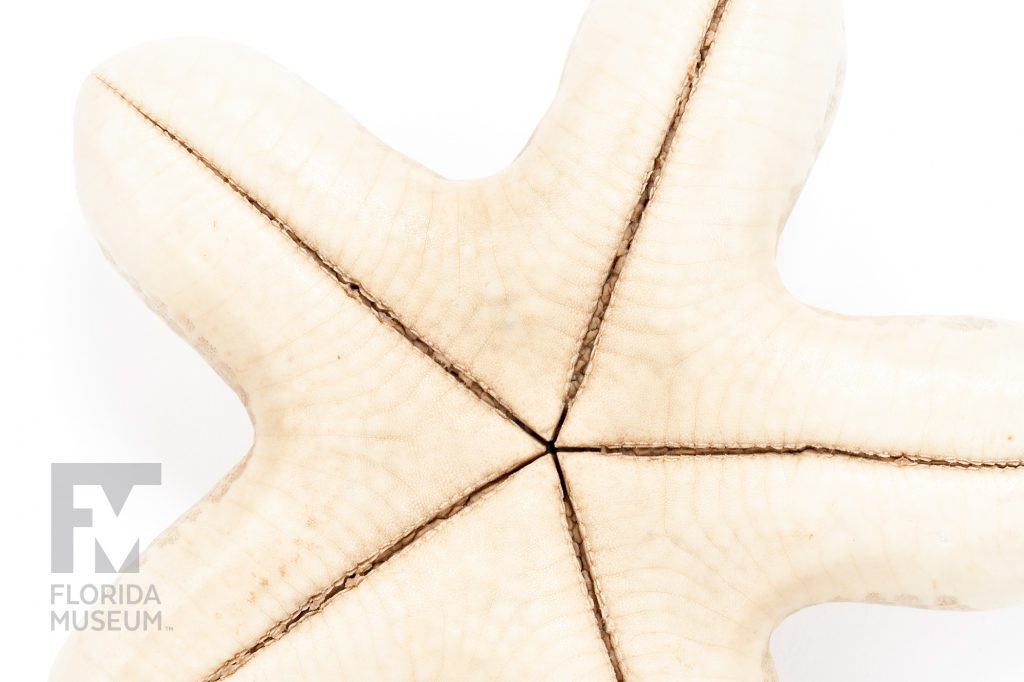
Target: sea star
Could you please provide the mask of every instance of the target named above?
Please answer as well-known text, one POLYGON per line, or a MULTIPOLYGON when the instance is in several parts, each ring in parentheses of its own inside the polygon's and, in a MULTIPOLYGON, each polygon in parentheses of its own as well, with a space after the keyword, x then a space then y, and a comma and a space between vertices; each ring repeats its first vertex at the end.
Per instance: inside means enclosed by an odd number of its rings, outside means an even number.
POLYGON ((148 549, 134 582, 158 586, 166 629, 158 632, 85 633, 73 638, 54 670, 55 680, 552 680, 759 679, 773 677, 766 646, 772 627, 795 609, 827 600, 865 600, 951 609, 1009 603, 1024 595, 1024 351, 1022 328, 1000 323, 933 319, 853 319, 808 308, 787 295, 774 270, 776 240, 827 133, 843 72, 843 23, 836 0, 596 1, 583 22, 555 102, 519 159, 494 178, 449 182, 387 149, 331 102, 282 69, 246 50, 213 42, 175 40, 137 48, 101 66, 83 87, 76 126, 80 196, 106 252, 156 310, 207 357, 245 401, 256 431, 252 451, 228 478, 148 549))

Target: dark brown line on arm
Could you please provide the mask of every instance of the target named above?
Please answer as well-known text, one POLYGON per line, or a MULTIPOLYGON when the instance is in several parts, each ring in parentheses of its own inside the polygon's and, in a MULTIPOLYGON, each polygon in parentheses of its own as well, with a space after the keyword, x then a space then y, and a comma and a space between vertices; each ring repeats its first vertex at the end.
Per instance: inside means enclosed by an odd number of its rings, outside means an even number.
POLYGON ((629 444, 623 445, 567 446, 557 448, 560 453, 592 453, 616 456, 648 458, 669 457, 748 456, 781 455, 823 455, 859 459, 899 466, 933 466, 966 469, 1009 469, 1024 468, 1024 460, 977 461, 894 452, 874 452, 847 450, 813 444, 792 446, 752 445, 696 447, 690 446, 649 444, 629 444))
POLYGON ((581 573, 588 593, 598 629, 608 655, 611 668, 617 682, 624 682, 623 669, 610 632, 604 612, 604 608, 598 596, 591 565, 586 550, 578 516, 569 491, 569 487, 557 452, 551 452, 560 483, 570 539, 579 563, 581 573))
POLYGON ((407 325, 396 313, 368 291, 364 286, 333 263, 308 243, 293 229, 257 199, 245 188, 219 168, 182 138, 147 112, 120 89, 99 75, 93 75, 98 81, 149 123, 169 138, 223 182, 285 235, 304 253, 337 282, 346 294, 367 309, 381 322, 409 341, 416 349, 431 360, 479 399, 522 430, 539 443, 546 445, 547 441, 541 436, 493 393, 465 370, 461 368, 407 325))
POLYGON ((566 395, 563 402, 563 415, 567 412, 577 395, 590 366, 598 338, 613 294, 632 246, 638 233, 646 211, 656 193, 664 167, 692 94, 697 86, 714 43, 716 34, 729 0, 719 0, 711 15, 695 57, 676 100, 674 111, 657 152, 654 157, 611 262, 585 330, 581 343, 574 361, 566 395))
POLYGON ((493 493, 511 477, 547 455, 546 451, 538 454, 476 487, 473 491, 451 504, 370 558, 357 565, 329 586, 311 596, 299 607, 263 634, 251 645, 237 652, 204 678, 201 682, 220 682, 236 672, 260 651, 283 637, 307 619, 323 611, 334 598, 358 586, 370 573, 396 556, 439 525, 456 516, 481 499, 493 493))

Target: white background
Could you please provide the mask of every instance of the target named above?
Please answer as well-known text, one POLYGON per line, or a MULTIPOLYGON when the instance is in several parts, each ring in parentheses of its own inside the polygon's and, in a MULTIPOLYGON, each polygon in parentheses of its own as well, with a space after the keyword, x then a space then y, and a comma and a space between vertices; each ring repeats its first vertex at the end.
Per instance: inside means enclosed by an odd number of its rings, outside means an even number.
MULTIPOLYGON (((4 679, 43 680, 63 637, 49 633, 49 464, 54 461, 158 461, 164 463, 164 486, 135 492, 125 509, 122 532, 150 539, 216 481, 247 449, 251 433, 242 407, 203 362, 140 303, 101 258, 77 209, 72 170, 71 124, 77 87, 92 65, 121 48, 156 37, 205 34, 244 42, 271 55, 332 95, 387 142, 443 174, 461 178, 490 174, 515 157, 554 93, 563 59, 585 3, 581 0, 309 2, 239 3, 187 0, 172 3, 96 0, 50 4, 24 2, 5 8, 0 33, 3 242, 0 250, 4 465, 1 635, 4 679)), ((1021 265, 1024 250, 1022 45, 1023 8, 997 0, 949 3, 924 0, 855 0, 847 9, 850 57, 846 94, 835 128, 781 243, 780 262, 786 283, 804 301, 850 313, 951 313, 1024 319, 1021 265)), ((886 607, 828 605, 801 612, 782 624, 772 643, 782 681, 1024 680, 1024 608, 977 614, 936 613, 886 607)))

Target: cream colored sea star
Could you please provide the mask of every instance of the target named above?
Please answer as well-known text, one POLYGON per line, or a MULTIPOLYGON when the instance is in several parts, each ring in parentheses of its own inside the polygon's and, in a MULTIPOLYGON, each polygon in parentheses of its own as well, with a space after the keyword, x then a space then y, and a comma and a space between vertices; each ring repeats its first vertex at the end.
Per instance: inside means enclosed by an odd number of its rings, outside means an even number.
POLYGON ((828 600, 863 600, 944 608, 983 607, 1017 601, 1024 591, 1024 332, 1006 324, 925 319, 851 319, 808 308, 789 297, 774 271, 775 242, 830 126, 843 69, 843 25, 835 0, 597 1, 584 19, 556 101, 521 156, 498 176, 474 182, 448 182, 387 149, 331 102, 279 67, 245 50, 212 42, 175 40, 141 47, 102 65, 83 87, 78 114, 77 153, 81 198, 106 252, 159 313, 209 358, 248 406, 256 434, 252 451, 234 473, 150 548, 134 581, 158 585, 167 631, 84 634, 73 639, 53 672, 56 680, 551 680, 760 679, 773 675, 765 650, 771 629, 792 610, 828 600))

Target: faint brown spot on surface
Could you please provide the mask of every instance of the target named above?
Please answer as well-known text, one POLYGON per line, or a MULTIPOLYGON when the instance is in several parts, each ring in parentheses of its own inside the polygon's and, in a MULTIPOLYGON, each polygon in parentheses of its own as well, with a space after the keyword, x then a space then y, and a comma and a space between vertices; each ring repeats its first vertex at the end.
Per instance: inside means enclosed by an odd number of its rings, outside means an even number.
POLYGON ((232 485, 241 475, 248 465, 253 452, 251 447, 244 457, 227 473, 205 499, 212 503, 220 501, 228 491, 232 485))
POLYGON ((919 596, 908 594, 900 594, 895 598, 895 603, 903 606, 920 607, 924 606, 924 602, 919 596))

